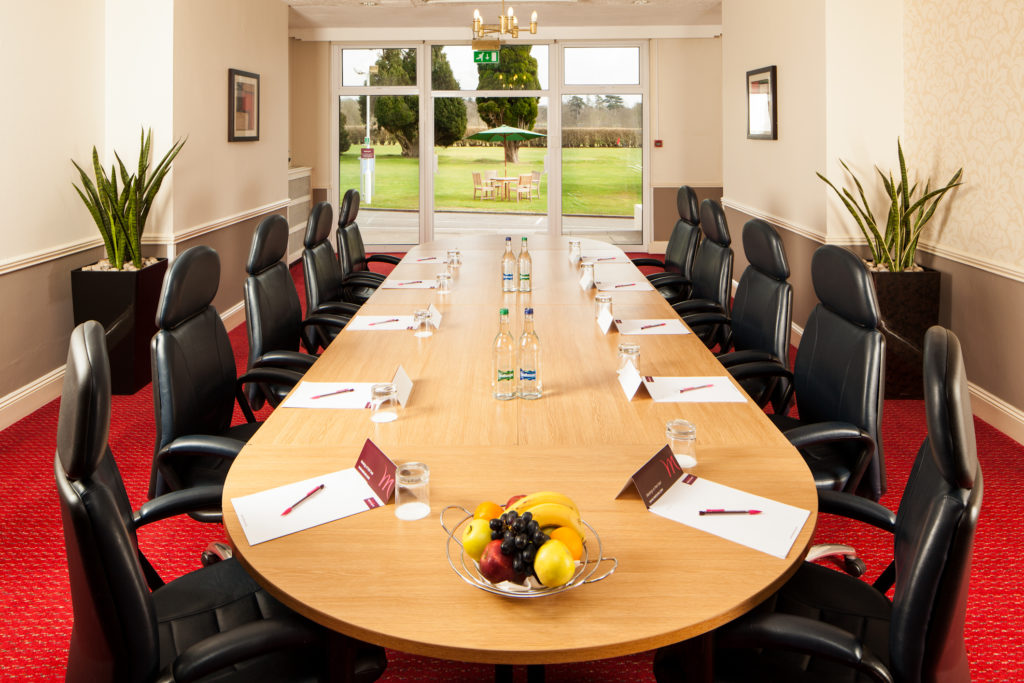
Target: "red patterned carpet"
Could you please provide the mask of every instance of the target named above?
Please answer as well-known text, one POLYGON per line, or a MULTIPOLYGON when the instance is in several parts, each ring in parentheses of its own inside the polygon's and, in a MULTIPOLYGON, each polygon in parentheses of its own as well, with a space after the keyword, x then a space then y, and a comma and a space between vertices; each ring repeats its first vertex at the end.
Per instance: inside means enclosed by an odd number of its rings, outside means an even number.
MULTIPOLYGON (((59 510, 54 489, 53 461, 58 400, 54 401, 0 433, 0 540, 0 681, 63 681, 72 616, 59 510)), ((1024 523, 1017 509, 1024 486, 1024 447, 977 419, 978 450, 985 478, 985 496, 976 538, 966 636, 974 681, 1024 681, 1024 605, 1021 572, 1015 563, 1024 557, 1024 523)), ((110 441, 135 508, 144 503, 154 440, 152 397, 148 387, 133 396, 115 396, 110 441)), ((199 554, 209 541, 225 538, 216 527, 178 519, 155 524, 140 535, 142 549, 166 579, 197 568, 199 554)), ((882 502, 894 510, 925 431, 923 409, 920 401, 886 401, 882 435, 888 464, 889 492, 882 502)), ((493 680, 492 667, 436 660, 389 652, 389 666, 382 682, 464 683, 493 680)), ((553 683, 651 682, 650 652, 629 657, 548 668, 547 680, 553 683)), ((853 542, 867 562, 872 580, 888 561, 891 543, 884 533, 857 529, 823 516, 815 540, 853 542)), ((230 336, 240 370, 244 368, 247 348, 244 326, 238 326, 230 336)), ((517 680, 525 680, 525 671, 517 671, 517 680)))

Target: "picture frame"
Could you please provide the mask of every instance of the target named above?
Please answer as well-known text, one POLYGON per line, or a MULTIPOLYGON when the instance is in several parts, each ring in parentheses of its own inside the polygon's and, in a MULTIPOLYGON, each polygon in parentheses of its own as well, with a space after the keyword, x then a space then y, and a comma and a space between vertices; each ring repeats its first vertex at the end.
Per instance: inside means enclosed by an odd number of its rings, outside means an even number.
POLYGON ((260 97, 260 75, 236 69, 229 69, 228 96, 228 141, 259 141, 260 97))
POLYGON ((772 65, 746 72, 747 124, 747 139, 753 139, 776 140, 778 135, 777 122, 777 99, 776 66, 772 65))

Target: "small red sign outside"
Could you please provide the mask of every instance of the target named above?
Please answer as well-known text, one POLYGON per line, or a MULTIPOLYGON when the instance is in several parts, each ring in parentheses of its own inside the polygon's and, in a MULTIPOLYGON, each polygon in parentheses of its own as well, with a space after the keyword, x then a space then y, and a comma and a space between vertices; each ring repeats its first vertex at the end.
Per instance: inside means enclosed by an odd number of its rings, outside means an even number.
POLYGON ((360 151, 362 159, 374 159, 374 148, 361 148, 360 151))

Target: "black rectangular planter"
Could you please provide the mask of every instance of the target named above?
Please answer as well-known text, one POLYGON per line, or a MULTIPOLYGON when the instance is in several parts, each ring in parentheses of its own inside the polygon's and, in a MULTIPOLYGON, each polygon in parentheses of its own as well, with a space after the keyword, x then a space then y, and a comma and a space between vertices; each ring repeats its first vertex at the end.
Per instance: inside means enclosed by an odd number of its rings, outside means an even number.
POLYGON ((119 395, 134 394, 151 381, 150 356, 150 341, 156 330, 155 317, 158 301, 168 264, 166 259, 160 259, 157 263, 146 267, 139 271, 85 271, 80 268, 70 272, 75 326, 89 320, 98 320, 105 330, 110 360, 112 392, 119 395))
POLYGON ((924 336, 927 329, 939 323, 939 306, 941 275, 938 271, 926 269, 922 271, 890 272, 871 271, 876 290, 882 321, 881 329, 886 339, 885 372, 885 399, 923 399, 922 357, 924 336))

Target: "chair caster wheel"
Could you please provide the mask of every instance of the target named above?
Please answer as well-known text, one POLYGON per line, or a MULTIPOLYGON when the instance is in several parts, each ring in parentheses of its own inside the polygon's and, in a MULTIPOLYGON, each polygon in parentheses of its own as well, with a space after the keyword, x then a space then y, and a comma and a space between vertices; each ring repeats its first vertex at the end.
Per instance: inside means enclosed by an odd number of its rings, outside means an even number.
POLYGON ((211 542, 208 546, 201 554, 200 558, 202 566, 206 567, 228 558, 232 557, 232 550, 227 544, 220 542, 211 542))
POLYGON ((845 556, 843 563, 846 573, 856 578, 862 577, 866 570, 866 566, 864 562, 861 558, 853 556, 845 556))

